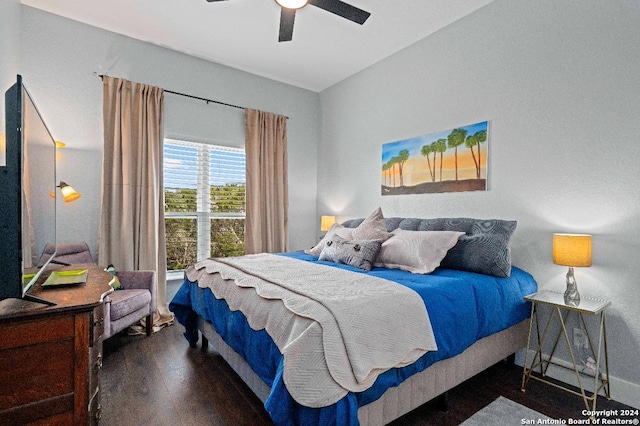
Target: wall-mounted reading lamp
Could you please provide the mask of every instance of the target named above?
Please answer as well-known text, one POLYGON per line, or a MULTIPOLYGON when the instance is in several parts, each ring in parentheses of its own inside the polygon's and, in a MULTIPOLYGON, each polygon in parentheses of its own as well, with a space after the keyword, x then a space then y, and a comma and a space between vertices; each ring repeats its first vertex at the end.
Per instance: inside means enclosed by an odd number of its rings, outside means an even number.
POLYGON ((81 194, 75 191, 71 186, 66 183, 62 181, 60 181, 60 185, 58 186, 62 192, 65 203, 69 203, 74 201, 80 198, 81 194))
MULTIPOLYGON (((80 198, 81 194, 75 191, 71 186, 61 180, 60 183, 57 187, 61 190, 65 203, 70 203, 80 198)), ((56 196, 53 192, 49 194, 53 198, 56 196)))

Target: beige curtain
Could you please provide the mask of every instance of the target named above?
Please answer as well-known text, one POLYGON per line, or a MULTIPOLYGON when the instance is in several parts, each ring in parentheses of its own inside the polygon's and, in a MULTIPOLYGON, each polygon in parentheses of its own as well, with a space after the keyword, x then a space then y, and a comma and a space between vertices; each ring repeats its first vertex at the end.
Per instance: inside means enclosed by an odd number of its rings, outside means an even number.
POLYGON ((117 270, 155 270, 158 278, 157 311, 154 326, 160 326, 172 322, 172 316, 168 310, 166 300, 166 259, 163 178, 163 115, 164 101, 162 89, 117 78, 105 76, 103 80, 103 100, 104 146, 102 180, 102 210, 99 230, 98 261, 101 266, 112 263, 117 270))
POLYGON ((265 252, 274 253, 288 251, 288 189, 287 166, 287 118, 283 116, 255 110, 245 109, 245 144, 247 177, 246 190, 245 252, 249 254, 265 252))

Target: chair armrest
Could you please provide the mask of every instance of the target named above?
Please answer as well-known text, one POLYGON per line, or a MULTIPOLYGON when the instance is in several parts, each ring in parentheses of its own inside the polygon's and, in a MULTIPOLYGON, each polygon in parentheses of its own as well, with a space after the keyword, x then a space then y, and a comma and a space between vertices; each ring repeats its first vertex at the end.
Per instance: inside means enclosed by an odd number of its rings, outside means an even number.
POLYGON ((116 274, 120 281, 124 289, 146 289, 150 291, 151 295, 151 311, 155 313, 156 306, 157 284, 157 279, 156 272, 151 270, 147 271, 120 271, 116 274))

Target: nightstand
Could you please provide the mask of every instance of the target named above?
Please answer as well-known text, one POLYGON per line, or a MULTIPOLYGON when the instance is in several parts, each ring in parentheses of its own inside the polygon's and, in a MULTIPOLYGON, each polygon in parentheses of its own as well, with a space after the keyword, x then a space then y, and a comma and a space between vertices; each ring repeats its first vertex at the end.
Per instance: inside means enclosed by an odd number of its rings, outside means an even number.
POLYGON ((544 290, 524 297, 524 299, 532 303, 532 307, 524 365, 521 389, 524 392, 530 379, 538 380, 582 397, 587 410, 595 411, 598 392, 603 389, 606 398, 611 399, 610 392, 605 312, 611 301, 582 297, 578 306, 565 305, 563 293, 544 290), (586 366, 582 367, 577 364, 573 346, 567 327, 567 323, 571 316, 577 316, 584 330, 587 343, 587 349, 593 361, 591 369, 586 366), (545 379, 550 364, 573 371, 576 375, 579 392, 545 379), (553 357, 562 336, 568 348, 572 367, 553 362, 553 357), (548 356, 542 354, 542 346, 550 333, 550 326, 555 320, 561 328, 553 339, 553 348, 548 356), (597 319, 599 323, 598 328, 597 347, 594 348, 593 342, 586 325, 585 316, 597 319), (529 365, 529 352, 532 348, 532 334, 534 330, 534 325, 537 338, 537 348, 529 365), (539 308, 544 305, 552 309, 541 329, 542 314, 539 308), (593 381, 593 386, 587 390, 593 394, 589 397, 582 380, 586 383, 593 381), (601 355, 604 351, 604 375, 601 371, 601 355), (531 374, 535 368, 539 368, 540 377, 531 374))

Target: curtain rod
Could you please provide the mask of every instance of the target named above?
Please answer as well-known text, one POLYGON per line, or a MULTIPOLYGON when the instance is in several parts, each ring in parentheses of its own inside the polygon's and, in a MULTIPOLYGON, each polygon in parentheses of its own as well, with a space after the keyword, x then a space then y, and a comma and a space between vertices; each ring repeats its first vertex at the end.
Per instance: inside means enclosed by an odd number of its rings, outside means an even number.
MULTIPOLYGON (((247 108, 240 106, 219 101, 205 98, 191 95, 173 91, 165 89, 163 89, 164 92, 176 95, 194 99, 204 101, 208 104, 213 103, 229 107, 240 109, 247 109, 247 108)), ((103 80, 104 76, 105 75, 95 74, 103 80)), ((283 116, 287 119, 290 118, 287 116, 283 116)))
POLYGON ((245 109, 244 107, 219 101, 209 99, 191 95, 177 92, 165 89, 163 89, 164 92, 176 95, 185 97, 199 100, 204 101, 208 104, 209 103, 214 103, 234 108, 241 109, 245 109))

